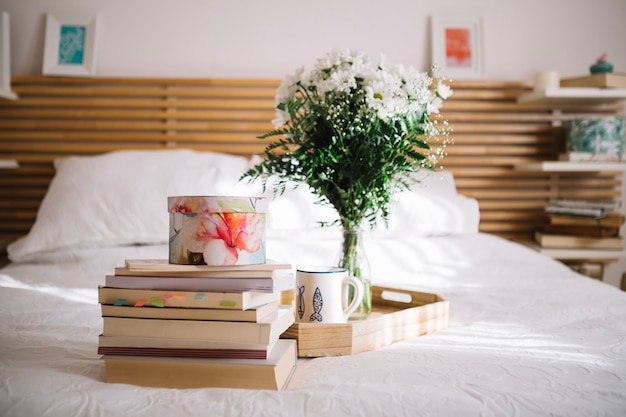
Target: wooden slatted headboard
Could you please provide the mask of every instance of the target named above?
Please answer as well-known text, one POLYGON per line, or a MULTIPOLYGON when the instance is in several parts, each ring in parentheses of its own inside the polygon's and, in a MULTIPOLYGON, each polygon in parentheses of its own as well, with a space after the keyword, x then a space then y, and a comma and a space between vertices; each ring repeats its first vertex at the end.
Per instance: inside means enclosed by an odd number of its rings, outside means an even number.
MULTIPOLYGON (((274 96, 278 80, 73 78, 51 77, 13 77, 12 84, 19 97, 17 101, 0 100, 0 159, 16 159, 20 164, 18 169, 0 169, 0 243, 5 243, 27 232, 34 221, 39 204, 54 173, 53 158, 72 154, 91 155, 121 149, 189 148, 247 155, 261 152, 266 144, 256 137, 272 128, 274 96)), ((596 104, 582 103, 563 105, 519 104, 516 98, 532 89, 529 82, 453 82, 454 95, 444 104, 443 113, 453 127, 455 144, 449 147, 443 166, 455 175, 459 192, 479 200, 481 212, 480 230, 514 240, 528 240, 533 230, 544 222, 543 208, 547 200, 556 196, 555 190, 568 197, 612 198, 620 194, 621 176, 619 172, 555 175, 514 170, 516 164, 556 159, 565 147, 565 132, 559 121, 578 115, 611 115, 622 111, 618 104, 596 104)))

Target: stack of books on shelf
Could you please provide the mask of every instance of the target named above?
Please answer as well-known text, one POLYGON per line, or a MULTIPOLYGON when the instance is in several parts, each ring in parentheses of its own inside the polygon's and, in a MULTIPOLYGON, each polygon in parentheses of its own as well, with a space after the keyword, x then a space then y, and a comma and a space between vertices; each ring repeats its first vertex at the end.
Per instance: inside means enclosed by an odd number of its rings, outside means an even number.
POLYGON ((626 218, 617 210, 621 207, 619 201, 557 200, 557 202, 548 204, 545 209, 549 220, 543 228, 535 232, 535 240, 542 248, 589 249, 597 249, 621 251, 623 247, 623 239, 619 232, 626 218))
POLYGON ((274 263, 239 266, 174 265, 165 260, 127 260, 124 267, 115 268, 115 274, 105 276, 105 285, 98 288, 103 320, 103 331, 99 338, 98 352, 104 360, 107 382, 154 387, 177 388, 223 387, 279 390, 284 389, 295 369, 297 353, 296 341, 279 337, 294 321, 293 306, 279 304, 281 291, 293 290, 293 276, 290 265, 274 263))
POLYGON ((576 87, 599 88, 626 88, 626 74, 618 73, 597 73, 599 74, 594 74, 576 77, 560 79, 560 87, 576 87))

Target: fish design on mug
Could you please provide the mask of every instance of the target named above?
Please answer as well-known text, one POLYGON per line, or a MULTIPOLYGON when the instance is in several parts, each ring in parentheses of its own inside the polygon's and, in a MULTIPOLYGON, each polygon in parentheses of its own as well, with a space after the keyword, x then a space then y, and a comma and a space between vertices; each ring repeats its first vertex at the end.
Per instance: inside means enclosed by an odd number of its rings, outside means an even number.
POLYGON ((317 286, 313 296, 313 309, 315 311, 311 314, 310 319, 311 322, 315 321, 320 322, 323 320, 321 313, 322 308, 323 304, 323 300, 321 292, 317 286))
POLYGON ((305 286, 299 286, 298 289, 298 313, 299 319, 302 319, 304 312, 305 308, 304 303, 304 299, 303 295, 305 290, 305 286))

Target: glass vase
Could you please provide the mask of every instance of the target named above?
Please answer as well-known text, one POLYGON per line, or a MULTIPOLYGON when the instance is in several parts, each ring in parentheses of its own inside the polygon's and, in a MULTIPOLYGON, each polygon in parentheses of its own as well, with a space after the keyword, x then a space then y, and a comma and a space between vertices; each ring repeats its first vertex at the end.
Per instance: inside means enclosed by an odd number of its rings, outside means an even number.
MULTIPOLYGON (((372 306, 371 278, 370 267, 363 241, 363 234, 361 229, 343 228, 342 243, 339 254, 337 265, 348 270, 349 275, 356 277, 362 282, 364 289, 364 296, 360 305, 350 316, 350 320, 358 320, 367 318, 371 312, 372 306)), ((348 304, 352 300, 353 294, 353 289, 349 294, 348 304)))

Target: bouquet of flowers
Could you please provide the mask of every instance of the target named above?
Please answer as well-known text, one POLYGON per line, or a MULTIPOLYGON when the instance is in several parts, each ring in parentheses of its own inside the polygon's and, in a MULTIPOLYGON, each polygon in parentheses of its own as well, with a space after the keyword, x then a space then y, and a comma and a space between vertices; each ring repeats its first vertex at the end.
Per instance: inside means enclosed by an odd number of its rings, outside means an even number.
POLYGON ((264 160, 243 175, 250 179, 275 177, 279 181, 274 183, 275 191, 283 190, 289 181, 307 184, 318 197, 320 202, 331 204, 337 212, 340 224, 345 228, 359 228, 366 220, 373 226, 380 220, 387 221, 389 204, 394 193, 409 186, 413 176, 420 168, 435 169, 449 141, 449 128, 446 122, 429 116, 438 112, 444 99, 451 95, 451 89, 440 79, 434 79, 431 75, 398 65, 393 65, 383 60, 376 66, 362 52, 349 50, 333 51, 318 61, 312 72, 304 76, 302 68, 294 75, 284 79, 277 91, 276 98, 277 119, 272 122, 276 128, 259 138, 278 137, 277 141, 266 146, 264 160))
MULTIPOLYGON (((322 204, 331 204, 337 212, 337 222, 346 230, 358 229, 367 222, 373 227, 381 220, 387 224, 391 199, 396 192, 407 188, 413 180, 413 174, 422 168, 433 170, 444 155, 445 147, 450 141, 448 124, 437 115, 444 99, 450 96, 453 91, 442 80, 430 74, 387 62, 384 57, 375 65, 361 51, 335 50, 318 60, 312 71, 306 75, 303 69, 284 79, 277 91, 276 100, 277 118, 273 121, 275 128, 259 138, 277 137, 276 141, 266 147, 263 161, 243 174, 243 178, 253 179, 264 178, 264 188, 271 177, 275 193, 283 192, 290 181, 308 185, 322 204)), ((349 258, 354 242, 347 242, 344 237, 344 254, 349 258)), ((348 267, 354 276, 358 272, 348 267)))

